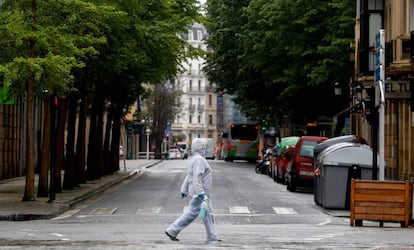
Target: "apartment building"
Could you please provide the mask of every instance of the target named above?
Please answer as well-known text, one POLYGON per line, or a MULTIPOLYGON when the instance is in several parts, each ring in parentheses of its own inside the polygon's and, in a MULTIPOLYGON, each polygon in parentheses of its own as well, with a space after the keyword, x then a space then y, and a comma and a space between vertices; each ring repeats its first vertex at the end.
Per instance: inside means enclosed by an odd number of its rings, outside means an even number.
POLYGON ((383 146, 378 148, 378 152, 383 154, 385 159, 385 179, 402 180, 414 180, 414 72, 413 64, 414 48, 414 0, 357 0, 356 24, 355 29, 355 52, 354 56, 355 62, 354 73, 350 85, 352 92, 353 105, 357 102, 365 102, 372 109, 351 113, 351 120, 352 132, 368 139, 372 145, 378 145, 382 136, 384 141, 383 146), (384 30, 385 35, 384 64, 382 69, 384 73, 383 80, 383 96, 379 90, 378 71, 378 59, 380 58, 378 46, 379 30, 384 30), (380 98, 384 99, 383 125, 383 136, 377 128, 379 124, 374 115, 374 121, 370 120, 377 109, 372 106, 380 102, 380 98), (356 96, 362 88, 362 98, 356 96))
MULTIPOLYGON (((177 75, 174 84, 175 88, 182 92, 180 99, 181 112, 175 118, 171 125, 171 130, 174 136, 186 141, 190 143, 193 138, 212 138, 216 144, 218 136, 217 125, 217 95, 215 92, 215 85, 207 80, 203 70, 205 59, 201 57, 189 59, 181 65, 183 69, 181 73, 177 75)), ((187 33, 181 34, 181 38, 185 40, 192 46, 207 51, 207 45, 205 41, 207 34, 206 28, 202 24, 196 23, 189 28, 187 33)))

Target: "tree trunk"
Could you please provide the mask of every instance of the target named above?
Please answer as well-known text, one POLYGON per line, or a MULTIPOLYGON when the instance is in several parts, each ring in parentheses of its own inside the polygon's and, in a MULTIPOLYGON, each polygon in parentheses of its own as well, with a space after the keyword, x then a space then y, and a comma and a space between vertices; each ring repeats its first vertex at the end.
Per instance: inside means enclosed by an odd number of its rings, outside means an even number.
POLYGON ((111 170, 111 160, 110 162, 111 156, 110 143, 112 127, 112 122, 113 118, 111 110, 112 110, 112 104, 108 112, 107 113, 107 120, 105 128, 104 147, 104 164, 105 174, 110 174, 111 170))
POLYGON ((55 156, 56 154, 55 169, 56 169, 54 178, 55 188, 55 193, 62 193, 62 169, 64 169, 65 155, 64 149, 65 147, 65 134, 67 115, 67 102, 68 102, 67 98, 62 98, 58 106, 58 115, 56 131, 56 137, 55 156))
POLYGON ((43 115, 44 120, 42 128, 43 128, 43 133, 41 152, 40 156, 41 156, 39 169, 38 190, 37 197, 48 197, 48 174, 50 166, 50 159, 51 147, 50 143, 51 133, 51 128, 50 111, 51 113, 50 106, 50 102, 48 98, 43 101, 44 109, 44 117, 43 115))
POLYGON ((66 155, 65 168, 63 188, 66 189, 74 189, 72 188, 79 185, 75 180, 75 154, 74 156, 75 138, 76 112, 77 108, 76 99, 71 96, 68 101, 69 108, 68 121, 67 143, 66 148, 66 155))
POLYGON ((34 77, 28 80, 27 88, 26 105, 26 174, 25 191, 23 201, 35 201, 35 186, 34 184, 35 176, 34 169, 35 171, 34 152, 34 124, 33 126, 34 120, 33 114, 34 112, 34 90, 33 92, 34 84, 34 77))
POLYGON ((104 161, 103 136, 104 124, 103 120, 105 107, 104 104, 104 100, 103 98, 99 98, 97 105, 97 128, 96 126, 97 132, 97 174, 96 178, 99 179, 103 176, 105 175, 104 161))
POLYGON ((119 152, 120 132, 121 122, 123 105, 119 104, 116 104, 113 110, 114 111, 113 120, 112 132, 111 149, 111 160, 112 158, 111 165, 111 173, 113 173, 119 170, 119 152))
POLYGON ((97 161, 96 157, 98 156, 97 125, 97 111, 98 103, 99 103, 96 96, 95 96, 92 104, 90 118, 90 122, 89 139, 88 148, 87 163, 86 176, 87 180, 94 180, 98 177, 97 170, 97 161))
POLYGON ((85 158, 86 152, 86 110, 88 106, 88 101, 83 93, 81 88, 81 94, 80 107, 78 121, 78 128, 76 148, 75 167, 75 174, 76 182, 80 184, 86 182, 86 172, 85 168, 86 164, 85 158))

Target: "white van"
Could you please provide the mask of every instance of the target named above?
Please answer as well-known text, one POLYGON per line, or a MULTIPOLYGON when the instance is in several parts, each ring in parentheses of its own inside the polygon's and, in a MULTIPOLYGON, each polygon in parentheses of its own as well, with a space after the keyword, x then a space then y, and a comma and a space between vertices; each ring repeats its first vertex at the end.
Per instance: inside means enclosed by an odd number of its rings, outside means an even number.
POLYGON ((182 158, 185 159, 189 158, 188 157, 188 145, 187 141, 181 141, 183 142, 178 142, 176 143, 178 148, 179 148, 182 154, 182 158))

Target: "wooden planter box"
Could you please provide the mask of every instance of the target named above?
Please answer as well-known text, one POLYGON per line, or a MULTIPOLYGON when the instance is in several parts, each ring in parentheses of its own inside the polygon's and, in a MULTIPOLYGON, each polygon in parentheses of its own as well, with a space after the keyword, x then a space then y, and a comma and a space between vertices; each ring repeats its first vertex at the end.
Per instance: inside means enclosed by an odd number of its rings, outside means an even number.
POLYGON ((402 227, 406 227, 411 223, 412 207, 412 184, 408 181, 384 181, 362 180, 351 180, 350 200, 350 222, 351 226, 362 226, 362 220, 368 220, 379 221, 382 228, 383 222, 386 221, 400 222, 402 227))

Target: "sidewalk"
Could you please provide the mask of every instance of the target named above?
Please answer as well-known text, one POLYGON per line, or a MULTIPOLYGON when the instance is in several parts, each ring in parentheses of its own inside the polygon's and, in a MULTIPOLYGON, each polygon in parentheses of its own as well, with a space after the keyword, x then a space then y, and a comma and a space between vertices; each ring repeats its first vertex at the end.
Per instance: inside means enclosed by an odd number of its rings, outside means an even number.
MULTIPOLYGON (((88 181, 84 184, 80 184, 80 187, 76 187, 72 190, 63 190, 62 193, 56 193, 54 201, 49 202, 49 197, 36 197, 35 201, 22 202, 24 194, 25 184, 25 177, 21 177, 10 179, 0 181, 0 221, 18 221, 38 219, 50 219, 68 210, 76 204, 89 197, 121 181, 134 175, 143 174, 143 169, 148 168, 160 162, 162 160, 120 160, 120 170, 112 175, 105 176, 98 180, 88 181)), ((35 192, 37 192, 37 177, 36 175, 35 186, 35 192)))

